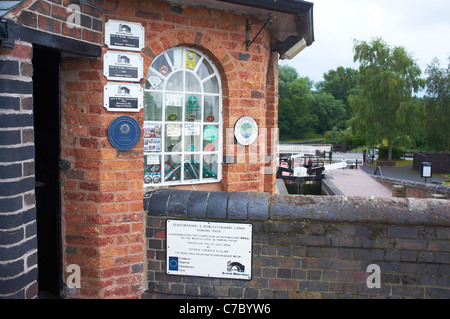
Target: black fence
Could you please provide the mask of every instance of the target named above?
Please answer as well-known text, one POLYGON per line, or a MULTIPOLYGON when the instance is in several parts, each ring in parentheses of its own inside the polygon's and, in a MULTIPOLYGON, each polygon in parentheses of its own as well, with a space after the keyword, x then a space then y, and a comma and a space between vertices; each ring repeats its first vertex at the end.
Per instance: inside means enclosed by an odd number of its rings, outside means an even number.
POLYGON ((432 165, 432 174, 446 174, 450 173, 450 153, 446 152, 426 152, 414 151, 416 152, 411 152, 413 156, 413 169, 420 172, 422 169, 422 162, 430 162, 432 165))

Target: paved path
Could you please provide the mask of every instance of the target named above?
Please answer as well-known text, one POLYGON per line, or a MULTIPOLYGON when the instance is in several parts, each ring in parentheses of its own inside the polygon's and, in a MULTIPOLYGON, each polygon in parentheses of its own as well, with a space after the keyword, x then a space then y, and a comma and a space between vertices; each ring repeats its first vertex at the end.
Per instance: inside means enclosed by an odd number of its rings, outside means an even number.
MULTIPOLYGON (((383 176, 388 177, 399 179, 412 181, 425 183, 425 179, 421 177, 421 172, 413 170, 412 165, 412 160, 410 165, 397 167, 381 167, 382 172, 383 176)), ((444 182, 446 178, 438 174, 433 174, 432 178, 427 178, 427 184, 430 184, 432 180, 444 182)), ((376 168, 373 166, 368 166, 366 165, 360 168, 369 174, 373 174, 376 168)))
POLYGON ((379 197, 392 197, 392 191, 387 187, 376 181, 363 171, 359 169, 339 169, 330 171, 325 174, 326 178, 325 183, 333 184, 343 194, 347 196, 362 196, 366 197, 370 196, 379 197))

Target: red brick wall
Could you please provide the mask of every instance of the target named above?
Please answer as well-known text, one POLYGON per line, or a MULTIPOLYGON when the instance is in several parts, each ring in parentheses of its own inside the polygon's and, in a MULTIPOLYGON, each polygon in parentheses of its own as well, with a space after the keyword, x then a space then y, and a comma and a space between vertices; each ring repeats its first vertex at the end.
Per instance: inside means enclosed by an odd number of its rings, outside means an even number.
POLYGON ((145 207, 147 218, 146 232, 148 243, 148 289, 145 298, 283 299, 358 299, 362 298, 397 299, 448 299, 450 295, 449 279, 450 261, 450 236, 449 201, 432 199, 403 199, 332 196, 294 196, 236 193, 203 193, 164 190, 147 194, 145 207), (252 280, 243 280, 186 276, 167 274, 166 253, 167 235, 166 219, 209 221, 221 221, 252 224, 252 280), (379 288, 368 287, 367 282, 373 271, 368 269, 370 264, 380 266, 379 288), (179 209, 186 211, 186 216, 180 216, 179 209), (177 210, 171 208, 175 206, 172 198, 176 198, 177 210), (213 209, 215 214, 208 214, 213 209))
MULTIPOLYGON (((64 58, 62 65, 62 158, 70 162, 72 168, 63 173, 63 202, 65 267, 70 264, 81 265, 81 289, 77 291, 77 297, 138 297, 144 288, 143 187, 143 145, 142 141, 131 151, 122 152, 113 148, 107 138, 107 127, 113 119, 121 115, 132 116, 143 127, 143 113, 112 113, 103 108, 103 87, 107 82, 102 73, 102 59, 64 58)), ((277 126, 273 119, 266 121, 266 116, 274 114, 276 108, 275 73, 277 59, 271 56, 269 34, 264 31, 249 51, 245 51, 245 16, 209 9, 188 7, 178 9, 163 1, 122 1, 116 14, 105 16, 105 20, 116 19, 141 23, 145 29, 145 47, 141 54, 144 59, 144 77, 155 56, 174 46, 185 45, 199 49, 213 60, 221 75, 223 92, 224 139, 227 129, 233 129, 235 123, 241 116, 248 115, 253 117, 261 128, 277 126)), ((273 191, 275 179, 264 175, 265 136, 260 136, 261 143, 252 147, 229 146, 234 152, 236 164, 223 165, 223 177, 221 188, 228 191, 273 191), (245 149, 245 157, 237 157, 238 149, 245 149)), ((106 1, 105 6, 112 5, 106 1)))
MULTIPOLYGON (((143 192, 142 182, 143 168, 143 142, 139 143, 135 149, 125 152, 119 151, 112 147, 107 138, 107 129, 110 122, 118 116, 123 114, 106 112, 102 105, 102 96, 104 80, 102 76, 103 66, 101 59, 65 58, 62 64, 62 150, 61 157, 70 163, 70 169, 62 173, 63 183, 62 189, 63 211, 65 265, 76 264, 81 267, 81 288, 76 297, 97 297, 101 298, 120 297, 138 297, 143 289, 143 192)), ((138 114, 135 118, 142 124, 143 118, 138 114)))
MULTIPOLYGON (((130 151, 119 151, 112 147, 107 138, 107 129, 112 120, 121 115, 132 116, 143 127, 143 110, 139 113, 125 113, 107 112, 103 105, 103 87, 107 82, 103 75, 103 59, 77 58, 64 57, 62 61, 61 88, 62 117, 61 122, 61 159, 70 162, 70 169, 61 173, 62 184, 63 248, 63 271, 70 263, 81 266, 81 287, 73 298, 137 298, 144 291, 146 283, 144 271, 145 253, 143 203, 143 141, 130 151)), ((203 52, 214 62, 221 75, 223 94, 224 155, 232 155, 235 164, 223 164, 223 177, 219 189, 226 191, 262 191, 273 192, 275 187, 275 174, 267 175, 266 165, 271 172, 274 166, 266 163, 266 154, 274 154, 274 143, 270 143, 270 137, 277 134, 271 130, 277 127, 277 119, 270 118, 277 113, 277 55, 271 53, 270 46, 272 39, 266 28, 247 52, 245 48, 245 19, 251 17, 218 10, 196 7, 175 7, 164 1, 121 0, 119 10, 114 14, 101 15, 97 10, 82 5, 81 27, 69 29, 66 22, 68 15, 64 8, 72 1, 68 0, 26 1, 9 15, 19 24, 103 46, 103 24, 110 19, 138 22, 145 27, 145 47, 141 53, 144 60, 144 76, 155 57, 167 49, 179 45, 190 46, 203 52), (253 116, 264 134, 260 134, 258 143, 245 147, 234 144, 234 139, 226 140, 227 133, 233 133, 235 122, 244 115, 253 116)), ((108 9, 115 7, 115 1, 93 1, 108 9)), ((108 50, 104 46, 103 55, 108 50)), ((69 274, 63 274, 64 280, 69 274)))
POLYGON ((196 7, 175 7, 164 1, 149 1, 133 7, 133 1, 128 1, 129 5, 124 1, 116 15, 107 15, 106 19, 112 18, 138 22, 146 28, 146 45, 143 51, 144 63, 144 70, 147 70, 154 58, 164 51, 174 46, 185 45, 197 48, 206 54, 212 59, 219 71, 222 79, 224 131, 224 155, 229 154, 235 157, 234 164, 223 164, 223 177, 220 189, 228 191, 266 191, 273 192, 275 188, 275 175, 265 175, 266 136, 260 136, 260 143, 245 147, 234 145, 233 138, 226 140, 227 131, 232 134, 235 123, 242 116, 250 116, 254 118, 261 129, 277 128, 277 122, 271 119, 266 122, 266 117, 275 115, 277 107, 276 94, 276 80, 277 58, 272 56, 270 48, 271 38, 267 29, 262 33, 247 52, 245 46, 245 20, 247 16, 212 9, 196 7))
MULTIPOLYGON (((71 28, 68 19, 72 15, 72 11, 67 11, 67 7, 72 4, 79 5, 79 1, 67 0, 40 0, 34 1, 28 0, 6 15, 6 18, 14 20, 17 24, 59 35, 96 44, 102 43, 103 39, 103 28, 101 12, 98 10, 85 5, 80 5, 80 24, 76 27, 71 28)), ((91 0, 90 2, 98 6, 102 6, 103 0, 91 0)))

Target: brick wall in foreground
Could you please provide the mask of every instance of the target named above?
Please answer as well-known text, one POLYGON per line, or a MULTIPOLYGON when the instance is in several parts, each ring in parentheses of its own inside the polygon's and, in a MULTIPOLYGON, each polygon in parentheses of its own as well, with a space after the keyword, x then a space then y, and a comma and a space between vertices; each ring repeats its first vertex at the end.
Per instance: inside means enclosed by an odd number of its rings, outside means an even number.
POLYGON ((162 190, 146 194, 144 205, 147 212, 147 260, 148 290, 145 296, 149 298, 178 295, 189 297, 228 298, 439 298, 450 298, 450 202, 442 200, 351 198, 338 196, 320 197, 217 192, 198 192, 162 190), (181 219, 253 223, 253 278, 249 281, 166 275, 165 258, 165 220, 169 219, 181 219), (366 282, 369 275, 366 268, 371 264, 378 264, 381 270, 381 288, 368 289, 366 282))
POLYGON ((32 48, 30 44, 17 41, 14 48, 0 48, 0 298, 34 298, 37 293, 37 250, 35 192, 35 167, 34 158, 35 154, 34 135, 32 65, 32 48))
POLYGON ((449 186, 418 182, 398 179, 387 177, 375 175, 370 176, 375 179, 384 185, 392 189, 393 185, 400 185, 405 187, 406 197, 421 198, 431 198, 434 194, 438 194, 443 195, 448 199, 450 199, 450 188, 449 186))

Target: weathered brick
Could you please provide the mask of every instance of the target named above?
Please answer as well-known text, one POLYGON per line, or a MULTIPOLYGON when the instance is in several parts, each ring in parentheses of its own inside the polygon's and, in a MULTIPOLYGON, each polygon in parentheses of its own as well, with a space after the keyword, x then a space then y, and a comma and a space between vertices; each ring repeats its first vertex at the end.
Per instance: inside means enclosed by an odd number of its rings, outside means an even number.
POLYGON ((423 298, 425 293, 424 288, 420 287, 402 286, 393 286, 392 289, 392 293, 395 297, 396 296, 415 298, 423 298))
POLYGON ((397 239, 396 248, 399 249, 406 249, 421 250, 425 250, 427 246, 427 245, 426 241, 422 240, 417 240, 401 239, 397 239))

